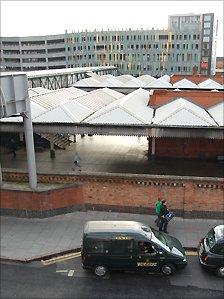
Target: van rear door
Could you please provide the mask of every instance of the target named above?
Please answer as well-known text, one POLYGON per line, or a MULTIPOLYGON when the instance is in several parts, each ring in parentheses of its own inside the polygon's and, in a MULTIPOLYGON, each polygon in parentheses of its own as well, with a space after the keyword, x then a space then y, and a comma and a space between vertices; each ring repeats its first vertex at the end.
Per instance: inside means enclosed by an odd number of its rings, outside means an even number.
POLYGON ((110 260, 110 268, 113 269, 117 269, 130 270, 135 268, 136 266, 135 251, 135 241, 132 239, 112 239, 111 242, 111 254, 109 258, 110 260))

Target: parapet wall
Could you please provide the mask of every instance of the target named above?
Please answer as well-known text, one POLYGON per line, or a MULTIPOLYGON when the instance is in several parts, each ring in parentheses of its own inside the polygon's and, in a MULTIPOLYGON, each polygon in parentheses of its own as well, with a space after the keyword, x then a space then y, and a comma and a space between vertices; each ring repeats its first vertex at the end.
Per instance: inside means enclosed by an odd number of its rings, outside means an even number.
MULTIPOLYGON (((174 211, 176 215, 188 218, 215 218, 219 219, 223 218, 224 212, 224 180, 219 178, 208 178, 169 176, 141 175, 119 174, 83 174, 78 175, 48 174, 38 174, 38 182, 48 184, 57 184, 57 188, 46 191, 32 191, 10 190, 3 186, 1 193, 1 206, 2 214, 14 215, 26 217, 46 217, 71 211, 91 209, 99 210, 149 214, 154 213, 154 202, 159 197, 167 200, 169 208, 174 211)), ((28 182, 28 175, 24 173, 2 172, 4 181, 28 182)))

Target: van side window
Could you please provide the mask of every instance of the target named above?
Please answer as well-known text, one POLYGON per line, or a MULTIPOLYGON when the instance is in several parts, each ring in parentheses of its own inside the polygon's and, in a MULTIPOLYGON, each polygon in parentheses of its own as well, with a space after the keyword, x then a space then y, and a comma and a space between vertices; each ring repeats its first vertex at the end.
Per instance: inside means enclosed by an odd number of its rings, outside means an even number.
POLYGON ((141 254, 156 254, 156 250, 154 246, 150 243, 148 242, 144 242, 140 241, 142 242, 138 242, 138 252, 141 254))
POLYGON ((113 254, 132 254, 134 249, 134 241, 132 240, 113 240, 112 243, 112 250, 113 254))
POLYGON ((219 254, 224 255, 224 246, 220 244, 217 244, 214 246, 213 247, 210 251, 215 254, 219 254))
POLYGON ((90 253, 108 253, 109 251, 109 242, 102 240, 89 239, 87 243, 87 251, 90 253))

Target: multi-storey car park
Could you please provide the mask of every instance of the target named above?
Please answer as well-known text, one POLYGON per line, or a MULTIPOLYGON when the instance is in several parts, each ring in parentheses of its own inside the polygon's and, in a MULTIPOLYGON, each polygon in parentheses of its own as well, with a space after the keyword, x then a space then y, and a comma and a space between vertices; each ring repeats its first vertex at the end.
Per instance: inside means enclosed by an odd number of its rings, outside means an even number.
POLYGON ((154 29, 148 30, 117 30, 99 31, 87 32, 89 31, 67 33, 56 35, 40 36, 18 37, 1 37, 1 69, 7 71, 22 71, 52 69, 80 67, 105 66, 113 65, 118 68, 121 74, 131 74, 135 76, 147 74, 158 77, 164 74, 191 74, 193 69, 200 73, 209 75, 214 74, 215 70, 216 44, 217 28, 213 13, 199 14, 175 15, 169 16, 168 29, 164 30, 154 29))

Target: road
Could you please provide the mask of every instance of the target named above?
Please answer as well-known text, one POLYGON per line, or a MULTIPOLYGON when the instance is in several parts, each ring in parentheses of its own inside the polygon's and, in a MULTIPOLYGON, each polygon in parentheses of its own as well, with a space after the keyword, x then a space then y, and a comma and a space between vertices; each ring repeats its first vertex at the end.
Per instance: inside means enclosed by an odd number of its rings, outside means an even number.
POLYGON ((50 298, 97 299, 139 299, 143 298, 170 299, 182 299, 186 298, 193 299, 204 299, 209 298, 219 299, 223 298, 223 279, 217 277, 212 273, 205 271, 200 267, 196 256, 188 256, 188 265, 185 269, 171 277, 166 277, 160 274, 145 274, 121 272, 113 272, 103 278, 96 277, 93 273, 82 269, 80 257, 62 261, 45 266, 40 262, 35 262, 28 264, 21 264, 1 262, 1 298, 17 298, 21 299, 26 298, 32 299, 33 298, 50 298))

